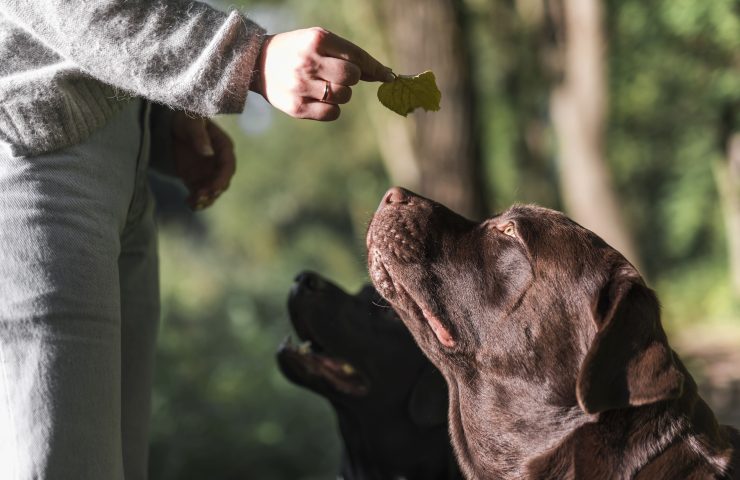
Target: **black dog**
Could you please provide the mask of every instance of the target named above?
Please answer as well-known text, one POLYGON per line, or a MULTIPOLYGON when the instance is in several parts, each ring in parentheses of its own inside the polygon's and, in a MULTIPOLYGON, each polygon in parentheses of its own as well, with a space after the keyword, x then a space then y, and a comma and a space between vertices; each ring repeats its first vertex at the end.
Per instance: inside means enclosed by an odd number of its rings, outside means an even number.
POLYGON ((740 436, 734 428, 718 425, 712 412, 697 393, 696 384, 669 345, 660 322, 658 302, 631 263, 595 235, 558 212, 534 206, 516 206, 481 223, 469 221, 438 204, 396 187, 386 194, 369 227, 367 238, 370 275, 381 294, 390 301, 427 355, 445 376, 449 387, 451 431, 457 457, 468 479, 636 479, 641 480, 740 479, 740 436))
POLYGON ((444 379, 424 356, 396 314, 369 284, 356 295, 351 295, 314 273, 303 273, 298 276, 290 294, 288 305, 291 320, 302 344, 296 347, 288 341, 281 346, 277 356, 280 368, 288 379, 327 398, 335 409, 344 446, 340 474, 345 480, 445 480, 461 477, 454 460, 446 422, 447 394, 444 379))

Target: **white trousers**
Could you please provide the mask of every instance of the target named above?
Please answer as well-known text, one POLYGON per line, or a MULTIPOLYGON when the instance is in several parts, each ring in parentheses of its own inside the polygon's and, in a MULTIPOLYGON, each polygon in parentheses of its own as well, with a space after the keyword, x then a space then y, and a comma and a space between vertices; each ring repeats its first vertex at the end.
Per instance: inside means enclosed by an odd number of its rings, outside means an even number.
POLYGON ((11 480, 138 480, 146 478, 150 403, 154 350, 159 314, 158 274, 153 202, 145 176, 149 153, 149 105, 137 99, 82 144, 34 157, 11 157, 0 152, 0 478, 11 480))

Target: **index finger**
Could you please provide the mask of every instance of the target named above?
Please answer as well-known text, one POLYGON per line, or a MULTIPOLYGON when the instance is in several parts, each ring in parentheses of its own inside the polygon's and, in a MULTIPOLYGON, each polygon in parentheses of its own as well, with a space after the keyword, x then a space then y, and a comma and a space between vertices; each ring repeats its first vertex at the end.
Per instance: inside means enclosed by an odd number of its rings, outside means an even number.
POLYGON ((362 73, 362 80, 369 81, 381 81, 386 82, 391 81, 395 78, 391 69, 385 66, 374 58, 363 49, 349 41, 329 31, 324 40, 319 47, 319 53, 348 61, 358 66, 362 73))

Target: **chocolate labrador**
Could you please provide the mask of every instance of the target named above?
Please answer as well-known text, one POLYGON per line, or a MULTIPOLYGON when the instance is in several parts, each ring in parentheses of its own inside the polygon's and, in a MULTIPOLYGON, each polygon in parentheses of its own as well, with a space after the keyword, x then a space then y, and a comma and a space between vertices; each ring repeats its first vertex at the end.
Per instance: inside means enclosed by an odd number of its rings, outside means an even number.
POLYGON ((296 332, 303 343, 297 346, 288 341, 281 346, 277 356, 280 369, 289 380, 326 398, 335 410, 343 443, 340 475, 347 480, 444 480, 461 478, 452 450, 447 425, 447 394, 444 380, 439 372, 424 356, 403 324, 389 305, 382 299, 370 284, 353 296, 313 272, 299 274, 291 291, 288 303, 290 318, 296 332))
POLYGON ((696 384, 669 345, 660 321, 658 301, 633 266, 600 238, 558 212, 535 206, 518 205, 481 223, 470 221, 434 202, 396 187, 386 193, 371 223, 367 237, 369 271, 378 290, 397 311, 424 352, 441 371, 449 387, 449 423, 456 455, 467 479, 739 479, 740 434, 731 427, 718 425, 710 408, 697 394, 696 384))

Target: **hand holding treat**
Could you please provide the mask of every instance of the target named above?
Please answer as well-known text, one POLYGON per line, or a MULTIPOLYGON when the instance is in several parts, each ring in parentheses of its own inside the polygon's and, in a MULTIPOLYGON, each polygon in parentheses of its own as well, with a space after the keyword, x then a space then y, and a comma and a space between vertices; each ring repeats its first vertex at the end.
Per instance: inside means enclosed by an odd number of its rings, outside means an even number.
POLYGON ((262 48, 258 69, 259 75, 255 75, 251 89, 260 93, 274 106, 293 117, 327 121, 334 120, 340 115, 340 105, 348 102, 352 94, 351 87, 361 81, 393 81, 393 73, 364 50, 347 40, 324 29, 316 27, 268 36, 262 48))

